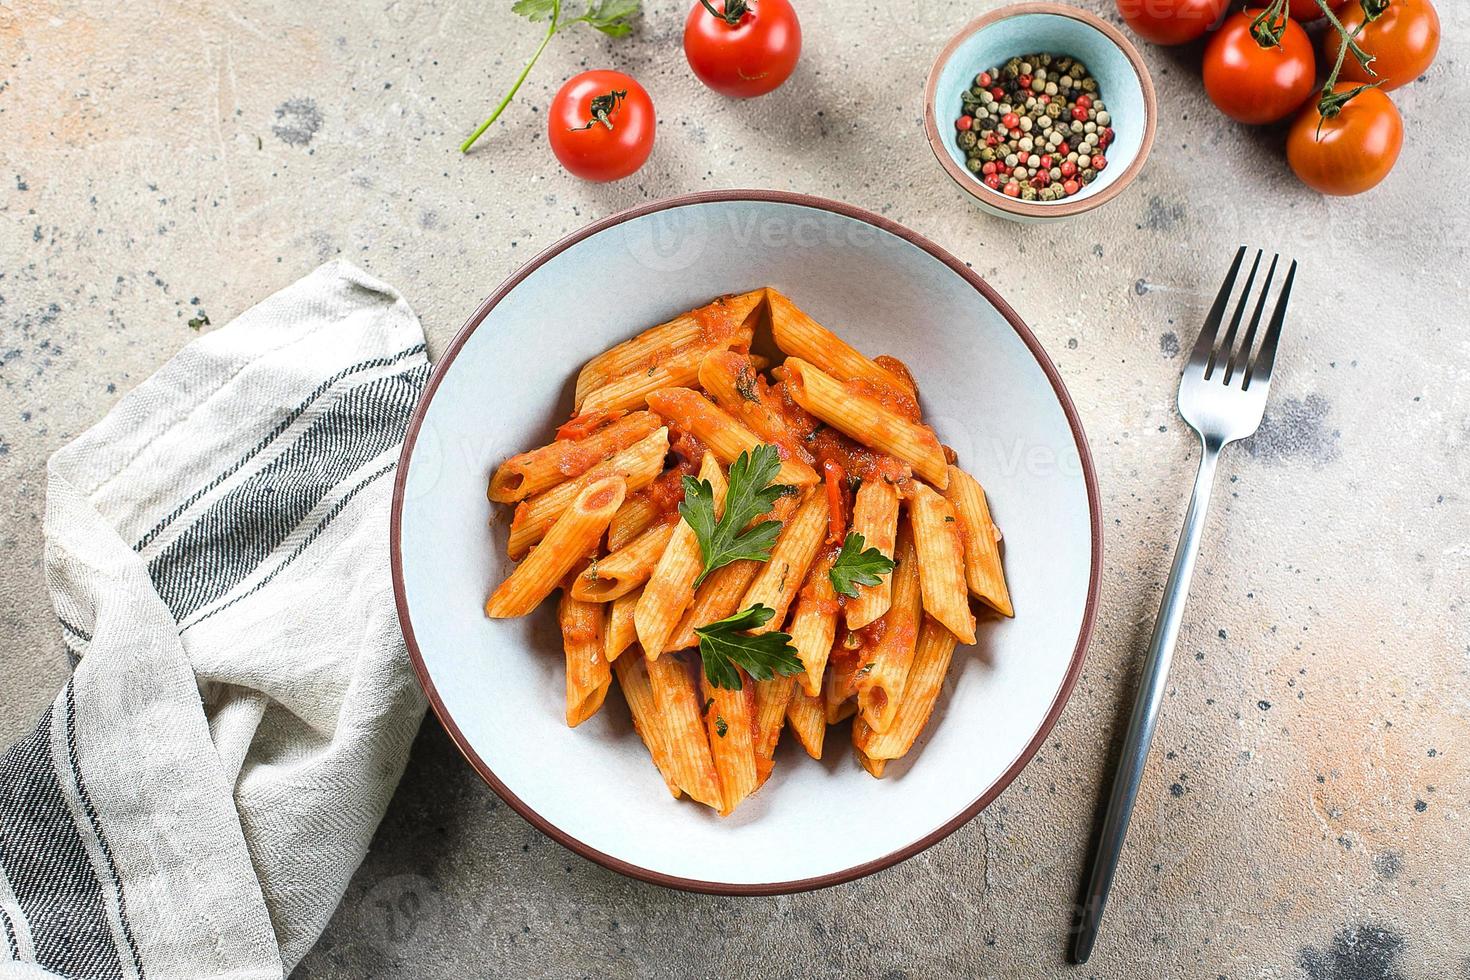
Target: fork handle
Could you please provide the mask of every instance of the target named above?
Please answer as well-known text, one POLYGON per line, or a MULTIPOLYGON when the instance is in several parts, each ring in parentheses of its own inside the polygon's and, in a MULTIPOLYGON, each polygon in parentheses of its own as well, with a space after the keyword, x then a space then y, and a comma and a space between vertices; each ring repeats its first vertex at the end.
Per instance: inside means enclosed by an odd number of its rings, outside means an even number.
POLYGON ((1112 880, 1121 854, 1166 688, 1167 676, 1185 606, 1214 481, 1221 444, 1202 439, 1202 452, 1196 481, 1150 643, 1137 698, 1128 727, 1086 893, 1080 912, 1072 959, 1079 964, 1087 962, 1097 936, 1112 880))

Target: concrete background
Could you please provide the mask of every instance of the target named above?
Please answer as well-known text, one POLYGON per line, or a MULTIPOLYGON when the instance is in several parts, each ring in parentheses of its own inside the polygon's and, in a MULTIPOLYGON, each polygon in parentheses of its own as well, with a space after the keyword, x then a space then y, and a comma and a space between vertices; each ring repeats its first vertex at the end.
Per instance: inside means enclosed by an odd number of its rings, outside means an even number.
POLYGON ((644 200, 699 188, 768 185, 843 199, 907 224, 974 263, 1028 320, 1059 365, 1084 417, 1104 488, 1107 556, 1103 608, 1086 672, 1056 730, 1031 766, 980 818, 918 858, 863 881, 811 895, 741 901, 684 895, 632 882, 575 857, 530 829, 477 780, 433 722, 426 722, 401 789, 334 922, 296 976, 1044 976, 1061 974, 1071 907, 1197 457, 1171 405, 1182 358, 1233 247, 1256 242, 1300 257, 1303 267, 1264 432, 1227 456, 1155 750, 1097 956, 1070 975, 1347 978, 1470 977, 1470 845, 1466 841, 1470 651, 1469 342, 1466 338, 1467 7, 1441 2, 1448 40, 1428 77, 1394 96, 1409 126, 1404 156, 1386 184, 1360 199, 1326 200, 1299 186, 1284 165, 1280 130, 1248 130, 1223 120, 1201 96, 1197 50, 1144 49, 1162 98, 1158 146, 1137 184, 1108 208, 1061 225, 1021 228, 981 216, 943 177, 921 135, 921 90, 932 55, 953 29, 994 3, 802 2, 804 59, 789 85, 762 100, 732 105, 698 86, 678 51, 685 0, 651 0, 634 36, 615 42, 580 28, 557 37, 489 141, 466 159, 455 148, 506 87, 539 38, 500 2, 361 0, 337 3, 0 0, 0 659, 0 743, 26 730, 68 671, 40 574, 44 460, 195 335, 190 319, 220 323, 329 258, 343 255, 404 290, 438 352, 482 297, 527 257, 590 220, 644 200), (641 174, 611 187, 583 184, 560 173, 543 142, 543 107, 561 81, 584 66, 630 69, 650 90, 661 116, 657 148, 641 174))

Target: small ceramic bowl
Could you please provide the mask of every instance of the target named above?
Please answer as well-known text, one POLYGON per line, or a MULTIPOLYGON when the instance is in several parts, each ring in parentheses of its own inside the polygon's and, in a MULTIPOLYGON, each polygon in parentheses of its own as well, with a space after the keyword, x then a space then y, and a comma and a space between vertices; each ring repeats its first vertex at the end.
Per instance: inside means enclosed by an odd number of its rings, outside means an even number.
POLYGON ((1090 12, 1063 4, 1038 2, 1018 4, 994 10, 970 22, 945 45, 932 67, 926 87, 925 127, 930 146, 946 172, 983 210, 1007 219, 1025 222, 1056 220, 1094 209, 1120 194, 1139 173, 1151 149, 1156 127, 1156 98, 1152 81, 1137 49, 1115 28, 1090 12), (967 170, 965 153, 956 144, 954 122, 961 109, 961 96, 978 73, 1015 57, 1038 52, 1080 58, 1095 79, 1113 120, 1116 138, 1107 151, 1108 165, 1093 182, 1071 197, 1049 202, 1014 199, 985 186, 979 176, 967 170))

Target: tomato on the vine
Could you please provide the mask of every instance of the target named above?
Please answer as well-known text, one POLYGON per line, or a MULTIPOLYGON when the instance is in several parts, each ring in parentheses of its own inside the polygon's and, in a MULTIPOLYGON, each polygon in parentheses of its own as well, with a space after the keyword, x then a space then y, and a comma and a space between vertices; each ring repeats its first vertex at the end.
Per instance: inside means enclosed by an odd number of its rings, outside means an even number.
POLYGON ((565 169, 577 177, 594 181, 617 180, 636 172, 648 158, 654 142, 656 119, 653 104, 644 88, 627 74, 609 70, 594 70, 581 73, 568 80, 555 95, 548 110, 548 138, 552 151, 565 169))
MULTIPOLYGON (((1361 2, 1353 5, 1340 16, 1343 27, 1355 34, 1358 45, 1375 59, 1371 64, 1372 75, 1350 54, 1344 58, 1340 78, 1357 82, 1381 82, 1380 88, 1392 90, 1415 80, 1431 65, 1438 51, 1441 35, 1440 21, 1432 0, 1386 0, 1386 8, 1370 19, 1361 2)), ((1335 58, 1340 44, 1340 35, 1329 35, 1328 49, 1335 58)), ((1368 9, 1374 9, 1385 0, 1368 0, 1368 9)))
MULTIPOLYGON (((1289 0, 1289 13, 1292 18, 1300 22, 1309 22, 1324 16, 1318 0, 1289 0)), ((1328 7, 1336 12, 1350 0, 1328 0, 1328 7)))
POLYGON ((795 68, 801 51, 801 27, 789 0, 696 0, 687 16, 683 38, 683 46, 687 61, 697 77, 709 88, 729 97, 748 98, 766 94, 783 84, 795 68))
POLYGON ((1284 119, 1298 108, 1313 93, 1315 80, 1315 58, 1312 45, 1305 31, 1289 17, 1284 20, 1277 43, 1272 44, 1269 37, 1258 38, 1252 31, 1252 25, 1263 11, 1248 9, 1231 15, 1211 38, 1205 52, 1203 66, 1204 87, 1211 100, 1224 114, 1242 123, 1261 125, 1284 119))
MULTIPOLYGON (((1335 114, 1326 118, 1321 115, 1319 102, 1314 100, 1300 114, 1293 124, 1287 139, 1287 157, 1291 168, 1304 183, 1323 194, 1345 196, 1361 193, 1374 187, 1385 178, 1396 162, 1403 143, 1403 124, 1400 114, 1386 94, 1376 88, 1363 88, 1335 114)), ((1337 96, 1359 88, 1356 83, 1339 82, 1332 89, 1337 96)))
POLYGON ((1162 45, 1181 45, 1200 38, 1217 22, 1229 4, 1229 0, 1116 0, 1119 13, 1133 31, 1151 42, 1162 45))

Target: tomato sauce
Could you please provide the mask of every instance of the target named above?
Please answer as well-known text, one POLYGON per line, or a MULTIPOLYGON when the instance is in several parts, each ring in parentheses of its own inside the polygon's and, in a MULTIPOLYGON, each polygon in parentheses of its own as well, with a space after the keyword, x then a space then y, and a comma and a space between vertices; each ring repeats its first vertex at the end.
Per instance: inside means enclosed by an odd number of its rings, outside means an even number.
POLYGON ((715 346, 727 340, 740 328, 744 318, 737 319, 735 312, 730 306, 727 297, 721 297, 712 302, 689 313, 699 325, 701 330, 701 345, 715 346))
POLYGON ((628 413, 623 410, 595 410, 574 416, 556 430, 555 437, 556 441, 569 440, 581 440, 591 435, 603 427, 621 418, 628 413))
POLYGON ((664 472, 660 474, 646 490, 647 496, 661 515, 674 512, 683 498, 683 476, 696 476, 707 447, 690 433, 670 424, 669 429, 670 436, 669 461, 664 472))

